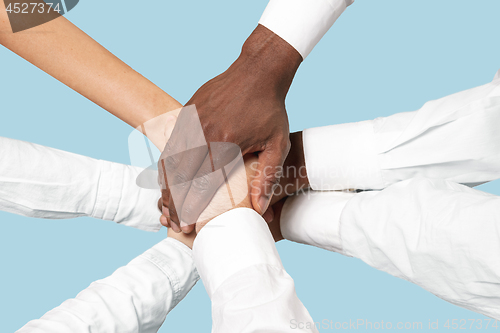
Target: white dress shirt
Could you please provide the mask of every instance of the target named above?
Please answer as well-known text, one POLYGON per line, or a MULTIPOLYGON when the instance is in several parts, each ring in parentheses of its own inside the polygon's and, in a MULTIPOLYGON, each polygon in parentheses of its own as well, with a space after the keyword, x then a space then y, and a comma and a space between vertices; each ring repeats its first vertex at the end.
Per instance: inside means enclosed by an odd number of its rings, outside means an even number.
POLYGON ((261 24, 282 38, 297 50, 301 55, 304 60, 315 46, 345 10, 355 0, 270 0, 259 22, 261 24))
POLYGON ((49 311, 39 319, 33 320, 16 332, 19 333, 93 333, 100 332, 107 333, 112 332, 129 333, 154 333, 158 331, 168 314, 187 294, 196 283, 199 278, 195 268, 191 249, 176 240, 167 238, 133 260, 127 265, 116 270, 111 276, 94 282, 73 299, 69 299, 54 309, 49 311))
POLYGON ((160 213, 156 205, 160 195, 158 191, 139 188, 135 185, 137 176, 143 169, 111 162, 99 160, 31 143, 0 137, 0 150, 2 154, 0 161, 0 210, 36 218, 65 219, 86 216, 107 220, 148 231, 158 231, 161 227, 159 221, 160 213))
POLYGON ((213 332, 223 333, 278 332, 318 332, 314 324, 308 328, 292 328, 292 322, 314 323, 307 310, 296 295, 293 279, 285 272, 267 224, 261 216, 252 209, 246 208, 236 208, 217 217, 203 228, 195 240, 193 250, 195 263, 212 303, 213 332))
MULTIPOLYGON (((166 239, 115 272, 111 276, 93 283, 73 299, 68 300, 39 319, 30 322, 17 332, 74 332, 156 332, 171 309, 185 296, 199 279, 193 262, 200 266, 200 273, 213 304, 213 332, 259 332, 263 331, 286 332, 292 330, 290 323, 294 320, 301 322, 312 322, 311 317, 296 295, 293 280, 284 270, 267 225, 260 215, 251 209, 239 208, 217 217, 202 229, 195 241, 194 259, 191 250, 176 240, 166 239)), ((141 170, 124 165, 94 159, 12 139, 0 138, 0 145, 3 155, 0 165, 0 209, 27 216, 53 219, 86 216, 111 220, 145 230, 158 230, 159 212, 155 206, 158 195, 157 190, 145 190, 135 185, 135 178, 141 170)), ((297 332, 316 332, 315 327, 297 332)))
POLYGON ((303 142, 307 174, 313 190, 373 189, 383 189, 394 183, 417 176, 443 179, 472 186, 500 178, 500 79, 496 78, 491 83, 428 102, 418 111, 401 113, 369 121, 308 129, 303 132, 303 142))
POLYGON ((282 211, 281 232, 286 239, 323 248, 361 259, 370 266, 416 284, 448 302, 482 314, 500 320, 500 209, 500 198, 450 181, 418 177, 397 183, 381 191, 371 191, 354 194, 350 193, 313 191, 288 198, 282 211))
MULTIPOLYGON (((358 257, 374 267, 413 282, 455 304, 500 319, 498 310, 499 280, 498 247, 500 243, 497 222, 500 215, 498 197, 474 190, 454 182, 472 185, 498 178, 499 165, 497 140, 499 93, 500 79, 489 84, 428 103, 420 111, 396 115, 367 122, 307 130, 304 134, 304 147, 308 172, 317 183, 313 188, 381 188, 393 184, 384 190, 356 194, 312 191, 289 199, 283 208, 282 231, 285 238, 358 257), (338 168, 345 165, 363 172, 332 175, 314 172, 338 168), (332 156, 343 157, 341 166, 327 154, 315 155, 315 151, 332 151, 332 156), (379 176, 373 178, 365 176, 366 172, 379 176), (336 133, 343 128, 342 135, 336 133)), ((237 328, 246 319, 251 322, 247 331, 256 330, 286 329, 285 323, 292 315, 297 321, 310 322, 309 315, 295 295, 293 282, 283 269, 262 219, 251 209, 238 209, 219 216, 203 229, 195 242, 194 255, 213 305, 214 332, 226 332, 230 324, 237 328), (268 302, 275 309, 288 309, 279 316, 270 315, 268 323, 251 318, 268 318, 268 302), (231 242, 246 245, 229 252, 231 242)), ((53 200, 70 213, 49 204, 44 196, 34 195, 25 203, 21 194, 13 203, 8 192, 0 192, 0 202, 3 208, 33 216, 67 217, 91 214, 94 209, 79 209, 95 201, 76 199, 57 189, 42 193, 54 193, 53 200)), ((47 332, 57 331, 56 327, 76 327, 84 316, 74 317, 56 309, 40 321, 48 325, 47 332)), ((185 282, 180 288, 188 291, 197 279, 191 262, 186 255, 178 268, 175 261, 159 259, 166 264, 162 270, 180 270, 185 282)), ((65 153, 36 145, 5 139, 2 147, 17 147, 9 154, 21 156, 23 149, 35 149, 30 156, 65 153)), ((121 321, 121 313, 99 312, 95 315, 86 307, 76 308, 104 327, 121 321)), ((161 308, 159 319, 173 306, 157 306, 167 298, 126 298, 130 302, 137 302, 145 308, 161 308)), ((113 302, 114 284, 129 278, 125 276, 95 291, 91 285, 89 294, 99 293, 98 302, 113 302)), ((172 240, 162 246, 163 255, 157 252, 153 257, 164 258, 181 247, 172 240)), ((135 323, 126 327, 154 327, 159 324, 137 314, 135 323)), ((27 170, 34 188, 49 185, 36 181, 37 176, 46 177, 39 170, 27 170)), ((172 292, 172 283, 154 284, 160 289, 150 295, 167 295, 172 292)), ((2 177, 2 182, 17 194, 15 185, 24 186, 24 181, 2 177)), ((122 202, 120 198, 117 203, 98 216, 117 216, 122 202)), ((80 183, 94 199, 93 191, 100 177, 94 177, 94 183, 84 181, 80 183)), ((82 164, 93 170, 102 162, 78 156, 82 164)), ((132 195, 140 188, 124 186, 118 197, 132 195)), ((26 168, 21 158, 12 158, 11 163, 19 162, 18 168, 26 168)), ((82 332, 95 325, 84 322, 82 332)), ((132 207, 129 216, 136 216, 136 206, 132 207)), ((59 183, 66 178, 71 183, 75 178, 58 177, 59 183)), ((124 284, 134 289, 133 279, 124 284)), ((1 169, 11 172, 17 167, 13 166, 1 169)), ((24 193, 35 193, 26 185, 24 193)), ((116 168, 130 168, 113 163, 116 168)), ((23 180, 24 172, 16 175, 23 180)), ((178 300, 184 296, 171 296, 178 300)))
POLYGON ((338 125, 304 131, 304 150, 308 174, 315 190, 356 188, 384 190, 358 193, 311 191, 289 198, 282 209, 281 232, 286 239, 323 248, 358 258, 373 267, 416 284, 449 302, 500 320, 500 197, 478 191, 460 184, 473 185, 500 178, 500 80, 496 79, 492 83, 427 103, 421 110, 354 124, 338 125))

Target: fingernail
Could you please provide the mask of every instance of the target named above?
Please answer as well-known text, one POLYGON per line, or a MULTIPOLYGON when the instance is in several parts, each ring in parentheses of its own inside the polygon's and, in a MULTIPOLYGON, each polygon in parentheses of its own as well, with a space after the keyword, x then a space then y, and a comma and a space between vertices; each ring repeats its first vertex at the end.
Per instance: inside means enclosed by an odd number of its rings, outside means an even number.
POLYGON ((165 217, 170 217, 169 210, 169 209, 164 206, 162 208, 162 212, 165 217))
POLYGON ((274 217, 274 213, 273 209, 268 209, 262 216, 267 223, 271 223, 273 221, 274 217))
POLYGON ((175 223, 171 223, 171 226, 174 232, 179 233, 181 232, 181 230, 177 224, 175 223))
POLYGON ((167 222, 168 222, 166 217, 163 215, 162 214, 160 218, 160 222, 163 226, 167 226, 167 222))
POLYGON ((261 197, 258 202, 259 207, 260 211, 260 214, 263 215, 266 211, 269 205, 271 198, 269 197, 261 197))
POLYGON ((180 225, 182 232, 187 234, 188 232, 188 230, 183 230, 189 226, 189 224, 183 221, 182 222, 181 220, 180 225))

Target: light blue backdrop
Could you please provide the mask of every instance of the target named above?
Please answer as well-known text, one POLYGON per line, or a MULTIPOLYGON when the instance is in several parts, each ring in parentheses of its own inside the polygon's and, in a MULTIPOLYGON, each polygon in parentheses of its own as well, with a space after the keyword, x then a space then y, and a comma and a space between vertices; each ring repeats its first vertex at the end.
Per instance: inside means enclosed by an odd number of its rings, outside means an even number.
MULTIPOLYGON (((301 66, 288 97, 287 106, 293 131, 315 126, 364 120, 419 108, 427 101, 489 82, 500 67, 499 23, 500 1, 430 0, 356 0, 301 66)), ((254 28, 266 4, 266 0, 238 1, 107 1, 85 0, 68 14, 69 19, 123 60, 181 102, 186 102, 199 86, 225 69, 235 58, 243 41, 254 28)), ((105 277, 165 237, 165 231, 153 234, 87 218, 59 221, 45 221, 0 213, 0 255, 2 266, 0 278, 0 332, 11 332, 75 295, 93 281, 105 277)), ((485 317, 449 304, 418 287, 367 266, 359 260, 288 242, 277 244, 285 267, 295 280, 298 294, 316 321, 350 322, 360 319, 372 322, 412 323, 422 321, 425 332, 429 322, 439 320, 440 331, 449 331, 443 326, 448 319, 479 319, 485 317)), ((0 49, 0 90, 1 108, 0 135, 33 142, 101 159, 129 163, 126 138, 132 129, 95 105, 7 50, 0 49)), ((161 332, 209 332, 211 326, 210 303, 202 284, 198 284, 185 300, 169 315, 161 332)), ((500 195, 500 184, 496 181, 481 188, 500 195)))

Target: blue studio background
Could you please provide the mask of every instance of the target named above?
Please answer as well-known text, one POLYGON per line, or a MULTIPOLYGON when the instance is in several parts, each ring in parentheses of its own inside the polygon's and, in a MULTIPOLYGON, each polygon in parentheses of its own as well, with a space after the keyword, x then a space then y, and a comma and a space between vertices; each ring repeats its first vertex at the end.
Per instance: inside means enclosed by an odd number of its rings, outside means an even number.
MULTIPOLYGON (((500 1, 430 0, 357 0, 343 15, 301 66, 288 96, 287 105, 292 131, 323 125, 365 120, 418 109, 427 101, 489 82, 500 67, 498 35, 498 17, 500 1)), ((255 27, 266 5, 266 0, 234 1, 108 1, 84 0, 68 14, 67 18, 128 64, 184 104, 202 84, 226 69, 237 56, 243 42, 255 27)), ((49 221, 27 218, 0 212, 0 255, 2 266, 0 278, 0 332, 12 332, 86 288, 92 281, 105 277, 165 237, 166 229, 154 234, 88 218, 71 220, 49 221)), ((286 269, 295 280, 298 294, 316 321, 350 322, 360 319, 372 322, 423 323, 423 331, 427 331, 429 321, 439 321, 439 331, 450 331, 443 326, 448 319, 482 319, 486 317, 447 303, 413 284, 378 271, 358 260, 310 247, 283 241, 277 245, 286 269)), ((116 162, 129 163, 127 140, 131 128, 62 84, 4 48, 0 48, 0 135, 116 162)), ((160 332, 209 332, 211 327, 210 301, 200 281, 183 302, 171 312, 160 332)), ((479 188, 500 195, 500 182, 493 182, 479 188)), ((333 326, 319 331, 332 331, 333 326)))

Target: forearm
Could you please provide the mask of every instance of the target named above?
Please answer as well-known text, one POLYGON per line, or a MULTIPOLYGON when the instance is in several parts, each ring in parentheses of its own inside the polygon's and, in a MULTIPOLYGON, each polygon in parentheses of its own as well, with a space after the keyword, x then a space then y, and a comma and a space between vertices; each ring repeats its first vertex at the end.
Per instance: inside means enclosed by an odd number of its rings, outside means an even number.
POLYGON ((286 239, 318 247, 361 259, 370 266, 416 284, 447 301, 500 320, 500 313, 497 306, 498 298, 490 296, 499 294, 500 266, 499 257, 493 254, 500 252, 498 226, 500 215, 499 204, 500 198, 453 182, 421 177, 400 182, 380 191, 369 191, 356 194, 339 192, 313 191, 288 198, 281 214, 281 232, 286 239))
POLYGON ((284 100, 295 75, 302 61, 300 54, 290 45, 280 37, 263 25, 258 25, 245 42, 242 48, 240 56, 231 67, 235 67, 243 72, 248 71, 246 75, 249 78, 254 78, 260 81, 260 83, 264 89, 275 88, 271 91, 278 91, 283 94, 279 98, 284 100))
POLYGON ((286 272, 283 267, 266 223, 259 214, 247 208, 238 208, 214 218, 199 233, 193 246, 193 257, 208 294, 212 301, 213 332, 290 332, 290 323, 294 320, 309 324, 307 328, 296 330, 300 332, 317 332, 310 315, 297 296, 293 280, 286 272))
POLYGON ((183 245, 174 240, 166 239, 133 260, 127 265, 116 270, 111 276, 93 283, 74 298, 66 301, 56 308, 46 313, 41 319, 31 321, 17 332, 32 332, 63 333, 70 332, 76 333, 95 332, 144 332, 150 333, 157 332, 164 321, 167 314, 183 299, 198 280, 198 275, 193 262, 191 251, 183 245))
POLYGON ((422 178, 421 177, 396 183, 384 190, 359 193, 347 203, 340 220, 340 237, 342 241, 342 253, 358 258, 373 267, 414 283, 445 300, 454 304, 499 320, 500 312, 498 306, 500 291, 500 258, 496 255, 500 250, 500 236, 498 229, 500 218, 500 198, 496 196, 445 180, 422 178))
MULTIPOLYGON (((137 127, 149 120, 157 116, 180 107, 179 103, 151 82, 135 71, 66 19, 61 17, 23 32, 12 33, 3 1, 0 5, 0 43, 15 53, 108 111, 133 127, 137 127)), ((154 142, 161 140, 152 133, 154 142)))
POLYGON ((314 190, 381 189, 403 180, 418 176, 443 179, 472 186, 485 182, 500 178, 500 133, 497 129, 500 122, 500 81, 496 80, 485 85, 464 91, 427 103, 418 111, 400 113, 367 121, 321 127, 304 130, 303 139, 305 162, 311 186, 314 190))
POLYGON ((155 206, 155 202, 159 195, 156 190, 140 189, 136 184, 136 178, 141 169, 130 166, 100 160, 26 142, 0 137, 0 149, 3 157, 0 161, 0 210, 36 218, 65 219, 86 216, 112 221, 148 231, 157 231, 161 226, 158 222, 159 213, 155 206))

